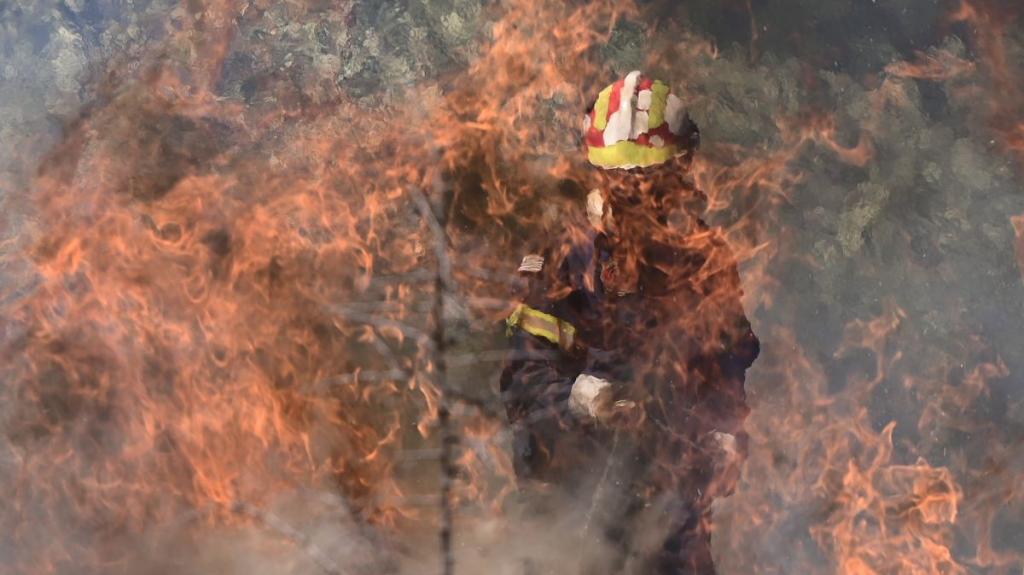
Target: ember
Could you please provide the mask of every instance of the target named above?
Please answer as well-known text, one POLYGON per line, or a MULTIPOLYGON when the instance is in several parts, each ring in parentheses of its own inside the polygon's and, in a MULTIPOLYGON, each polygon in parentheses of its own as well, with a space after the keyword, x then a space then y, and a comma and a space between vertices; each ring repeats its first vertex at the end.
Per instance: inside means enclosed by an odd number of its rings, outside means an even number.
POLYGON ((8 495, 0 516, 0 564, 11 573, 575 573, 586 567, 632 573, 1009 574, 1024 568, 1019 454, 1023 427, 1024 204, 1019 193, 1024 165, 1024 37, 1018 8, 995 1, 802 2, 443 0, 328 2, 316 0, 13 1, 0 4, 0 302, 0 485, 8 495), (500 392, 502 373, 529 364, 565 372, 546 441, 523 442, 522 422, 533 409, 500 392), (636 106, 616 120, 581 135, 581 119, 603 88, 635 71, 636 106), (558 308, 574 293, 618 302, 558 308), (731 371, 708 357, 742 356, 731 371), (589 353, 603 371, 572 364, 589 353))

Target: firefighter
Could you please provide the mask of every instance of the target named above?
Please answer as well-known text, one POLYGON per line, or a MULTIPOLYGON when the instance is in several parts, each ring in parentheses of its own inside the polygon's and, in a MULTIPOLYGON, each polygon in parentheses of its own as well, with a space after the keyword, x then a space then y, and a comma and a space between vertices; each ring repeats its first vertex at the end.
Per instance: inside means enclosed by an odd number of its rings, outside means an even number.
POLYGON ((567 223, 565 237, 547 249, 524 257, 518 271, 529 279, 521 303, 506 321, 512 344, 499 384, 512 428, 515 470, 523 485, 533 484, 577 502, 584 541, 581 573, 714 574, 710 548, 709 507, 713 500, 732 491, 747 442, 741 426, 747 414, 743 385, 745 372, 757 356, 760 347, 740 304, 741 290, 735 260, 719 231, 708 227, 697 217, 705 198, 686 177, 700 134, 666 84, 633 72, 601 92, 584 119, 584 138, 598 185, 588 193, 582 182, 570 182, 587 201, 567 223))

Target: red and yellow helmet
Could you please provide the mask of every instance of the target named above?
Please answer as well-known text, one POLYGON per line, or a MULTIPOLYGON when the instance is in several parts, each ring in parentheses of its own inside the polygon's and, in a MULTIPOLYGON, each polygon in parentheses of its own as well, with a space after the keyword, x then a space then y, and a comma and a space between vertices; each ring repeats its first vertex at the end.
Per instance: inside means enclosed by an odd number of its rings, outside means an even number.
POLYGON ((584 117, 584 135, 588 151, 588 158, 591 163, 602 168, 623 168, 645 167, 662 163, 693 148, 696 143, 696 127, 689 121, 681 100, 671 92, 668 84, 645 77, 638 71, 633 71, 624 78, 602 90, 592 108, 584 117))

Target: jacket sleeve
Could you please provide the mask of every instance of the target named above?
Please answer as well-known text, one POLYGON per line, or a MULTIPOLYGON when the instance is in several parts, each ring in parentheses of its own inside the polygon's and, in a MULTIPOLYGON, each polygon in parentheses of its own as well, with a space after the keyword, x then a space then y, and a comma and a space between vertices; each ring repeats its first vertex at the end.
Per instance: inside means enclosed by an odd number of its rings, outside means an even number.
POLYGON ((719 352, 704 358, 697 363, 697 370, 701 372, 705 389, 699 395, 698 410, 702 412, 708 423, 709 431, 721 431, 735 435, 741 444, 741 451, 744 451, 745 439, 743 432, 743 423, 750 411, 746 402, 745 383, 745 373, 759 354, 759 341, 752 331, 746 317, 741 317, 736 320, 736 326, 719 352))
POLYGON ((718 431, 735 435, 742 445, 743 423, 749 412, 744 386, 746 372, 759 354, 759 343, 746 316, 741 302, 742 290, 735 259, 724 242, 711 239, 703 246, 687 251, 667 248, 654 252, 654 256, 665 262, 664 268, 673 270, 675 275, 649 278, 650 283, 665 287, 659 295, 662 317, 671 323, 676 314, 684 314, 677 325, 669 325, 666 337, 672 342, 669 346, 675 353, 670 357, 677 375, 669 378, 681 383, 677 393, 682 401, 679 406, 690 412, 693 425, 688 427, 699 435, 718 431))
POLYGON ((518 328, 512 336, 511 347, 500 381, 501 396, 513 429, 513 442, 514 458, 517 475, 524 477, 538 477, 552 460, 558 436, 573 423, 568 407, 568 400, 573 383, 581 368, 577 360, 569 359, 551 344, 518 328))

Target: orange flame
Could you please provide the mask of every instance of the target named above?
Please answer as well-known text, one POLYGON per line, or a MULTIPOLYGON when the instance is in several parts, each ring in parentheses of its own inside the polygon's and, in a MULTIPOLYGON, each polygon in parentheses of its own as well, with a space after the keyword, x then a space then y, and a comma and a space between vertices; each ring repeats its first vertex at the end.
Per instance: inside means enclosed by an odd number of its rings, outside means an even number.
MULTIPOLYGON (((10 407, 6 447, 18 466, 12 488, 13 544, 26 550, 14 570, 25 572, 105 571, 129 564, 127 543, 141 531, 183 523, 197 530, 259 520, 255 510, 301 488, 339 491, 362 519, 396 529, 437 525, 437 480, 423 480, 422 463, 437 471, 439 410, 450 406, 460 436, 451 504, 493 519, 517 487, 504 438, 505 422, 471 384, 455 386, 438 375, 503 357, 468 346, 462 360, 451 351, 442 362, 425 296, 444 283, 453 295, 446 309, 472 334, 488 334, 516 303, 515 259, 558 234, 582 234, 587 225, 577 188, 637 193, 635 178, 592 171, 579 160, 578 119, 596 87, 612 80, 590 57, 622 19, 645 15, 632 1, 573 3, 512 0, 497 7, 489 38, 469 68, 437 85, 419 85, 389 113, 373 114, 345 99, 306 106, 246 107, 219 97, 218 85, 243 3, 185 1, 189 23, 167 40, 166 51, 197 54, 194 67, 163 58, 105 88, 110 98, 81 116, 44 164, 34 185, 35 241, 24 257, 36 279, 35 290, 4 305, 4 403, 10 407), (445 222, 440 236, 427 215, 411 208, 421 197, 445 222)), ((767 573, 751 542, 783 545, 793 573, 970 573, 979 568, 1017 569, 1020 559, 991 543, 999 506, 1019 498, 1018 450, 1001 445, 985 464, 939 455, 935 429, 976 430, 961 414, 989 394, 989 383, 1009 373, 999 357, 961 367, 937 361, 933 373, 907 373, 907 353, 892 344, 908 315, 890 303, 875 318, 850 320, 834 358, 812 357, 792 330, 757 328, 765 346, 745 427, 752 440, 742 479, 715 486, 716 493, 737 492, 717 505, 714 530, 722 572, 767 573), (892 379, 902 382, 909 416, 876 408, 892 379), (859 375, 837 384, 829 375, 830 364, 856 362, 859 375)), ((791 237, 778 218, 805 177, 797 165, 812 147, 853 168, 871 165, 885 108, 906 102, 906 82, 973 77, 983 68, 998 89, 990 118, 1013 118, 1001 133, 1009 150, 1024 152, 1018 86, 999 17, 965 0, 952 19, 973 24, 986 59, 979 64, 940 50, 886 67, 887 76, 868 94, 870 110, 852 143, 829 114, 775 118, 779 141, 759 150, 719 144, 695 159, 686 174, 656 176, 680 191, 666 242, 705 258, 689 277, 695 294, 673 321, 717 347, 740 299, 752 316, 777 307, 787 287, 777 269, 792 260, 791 237), (724 230, 707 227, 692 214, 699 207, 730 222, 724 230), (741 261, 743 284, 731 269, 741 261)), ((702 38, 679 35, 671 52, 687 70, 719 57, 717 48, 702 38)), ((686 474, 688 462, 666 457, 657 467, 670 484, 686 474)), ((623 234, 637 240, 651 229, 642 203, 623 234)), ((1018 259, 1024 270, 1024 216, 1013 217, 1018 259)))

